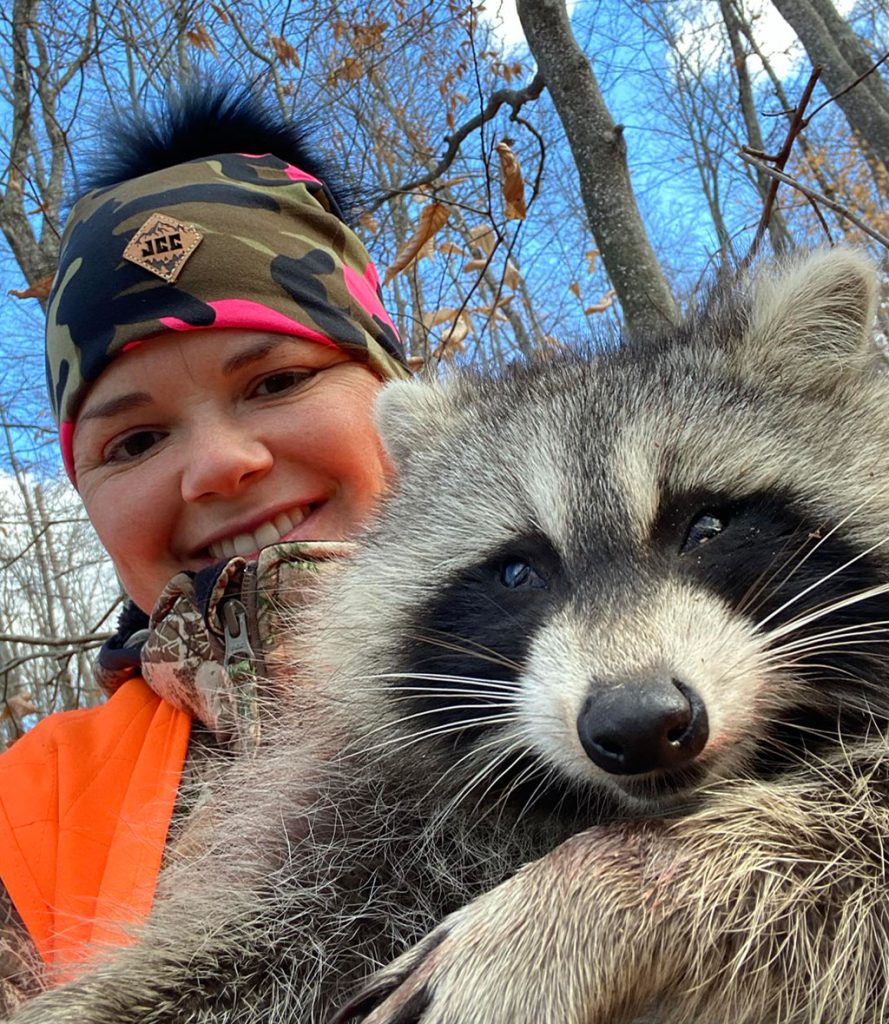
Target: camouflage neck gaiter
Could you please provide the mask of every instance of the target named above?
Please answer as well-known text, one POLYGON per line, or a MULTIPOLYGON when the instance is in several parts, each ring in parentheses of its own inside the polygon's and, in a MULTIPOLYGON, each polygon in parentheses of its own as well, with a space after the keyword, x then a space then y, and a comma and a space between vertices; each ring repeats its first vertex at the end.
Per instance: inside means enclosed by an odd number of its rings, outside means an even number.
POLYGON ((272 155, 223 154, 177 165, 86 194, 73 208, 62 239, 59 266, 49 299, 46 336, 46 370, 51 403, 58 424, 65 467, 74 482, 72 439, 77 413, 89 389, 113 358, 161 333, 212 328, 243 328, 275 332, 338 347, 386 378, 407 376, 400 339, 382 304, 378 275, 363 244, 338 216, 337 206, 322 182, 272 155))

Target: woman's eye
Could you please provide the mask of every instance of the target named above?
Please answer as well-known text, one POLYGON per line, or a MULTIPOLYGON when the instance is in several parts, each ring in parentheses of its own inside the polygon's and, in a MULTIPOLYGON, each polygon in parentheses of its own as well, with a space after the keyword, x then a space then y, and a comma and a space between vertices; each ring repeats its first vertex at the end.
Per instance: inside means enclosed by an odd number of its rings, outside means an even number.
POLYGON ((715 513, 705 512, 692 522, 681 547, 681 552, 685 553, 706 544, 722 533, 728 524, 727 517, 715 513))
POLYGON ((519 560, 506 562, 501 569, 500 576, 501 584, 510 589, 528 588, 543 589, 547 588, 548 584, 541 574, 529 563, 519 560))
POLYGON ((312 373, 287 370, 273 373, 261 379, 254 389, 253 394, 260 396, 267 396, 283 394, 292 389, 311 377, 312 373))
POLYGON ((137 459, 148 451, 165 436, 161 431, 141 430, 132 433, 113 444, 106 452, 105 462, 124 462, 137 459))

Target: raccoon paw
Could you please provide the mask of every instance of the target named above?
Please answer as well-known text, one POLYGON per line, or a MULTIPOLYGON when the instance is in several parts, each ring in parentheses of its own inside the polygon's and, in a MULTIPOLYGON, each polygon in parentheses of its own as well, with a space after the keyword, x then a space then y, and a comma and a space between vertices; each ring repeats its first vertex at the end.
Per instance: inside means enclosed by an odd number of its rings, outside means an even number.
POLYGON ((443 924, 410 950, 376 973, 335 1016, 329 1024, 348 1024, 354 1020, 369 1024, 426 1024, 429 1019, 424 1014, 430 1004, 431 996, 426 984, 430 967, 429 957, 447 936, 447 929, 443 924))
MULTIPOLYGON (((527 915, 525 903, 503 898, 509 894, 509 882, 449 916, 419 944, 377 973, 338 1015, 331 1024, 359 1021, 363 1024, 537 1024, 550 1018, 573 1024, 581 1018, 571 1013, 552 1017, 552 993, 535 967, 516 946, 518 936, 530 936, 534 929, 534 915, 527 915)), ((566 1000, 559 998, 560 1011, 566 1000)))

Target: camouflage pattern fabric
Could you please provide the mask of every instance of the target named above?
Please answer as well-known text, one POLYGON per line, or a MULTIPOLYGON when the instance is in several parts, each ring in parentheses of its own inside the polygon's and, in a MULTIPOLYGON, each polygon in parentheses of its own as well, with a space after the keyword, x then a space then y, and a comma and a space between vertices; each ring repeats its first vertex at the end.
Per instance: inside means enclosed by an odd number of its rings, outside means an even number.
POLYGON ((237 557, 225 563, 209 594, 197 594, 193 574, 181 572, 168 583, 152 612, 149 637, 142 649, 142 674, 153 690, 166 700, 206 724, 227 747, 241 752, 254 750, 260 741, 262 703, 275 700, 274 686, 280 668, 283 631, 294 611, 306 598, 318 573, 355 549, 351 542, 284 542, 264 549, 253 563, 237 557), (246 644, 227 650, 225 605, 230 602, 246 612, 246 644), (246 645, 250 647, 250 656, 242 656, 246 645))
POLYGON ((154 336, 172 331, 230 327, 266 330, 333 345, 366 362, 384 378, 407 376, 400 339, 382 304, 378 274, 363 244, 340 218, 334 199, 319 180, 272 155, 223 154, 185 163, 90 192, 74 205, 62 239, 60 261, 47 307, 46 372, 53 412, 60 427, 63 455, 72 480, 71 441, 76 414, 88 389, 113 358, 154 336))

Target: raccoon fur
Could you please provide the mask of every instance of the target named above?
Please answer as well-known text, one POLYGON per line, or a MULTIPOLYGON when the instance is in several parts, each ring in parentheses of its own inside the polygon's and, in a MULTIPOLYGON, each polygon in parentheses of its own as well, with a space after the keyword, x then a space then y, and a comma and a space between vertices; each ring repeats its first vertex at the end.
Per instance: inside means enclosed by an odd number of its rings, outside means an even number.
POLYGON ((889 906, 885 849, 889 842, 889 382, 871 344, 876 275, 862 256, 833 250, 719 291, 695 317, 664 337, 631 340, 588 358, 567 356, 489 376, 456 375, 443 384, 401 383, 386 386, 378 407, 379 428, 397 469, 397 483, 353 560, 320 585, 316 602, 295 626, 294 657, 301 675, 269 741, 220 801, 203 854, 168 870, 153 917, 136 944, 24 1007, 20 1023, 322 1022, 362 979, 365 988, 335 1019, 379 1024, 617 1024, 642 1019, 671 1024, 872 1024, 888 1020, 889 906))

